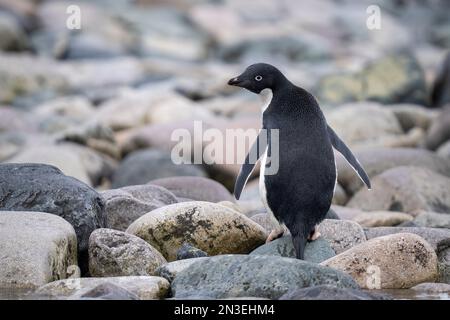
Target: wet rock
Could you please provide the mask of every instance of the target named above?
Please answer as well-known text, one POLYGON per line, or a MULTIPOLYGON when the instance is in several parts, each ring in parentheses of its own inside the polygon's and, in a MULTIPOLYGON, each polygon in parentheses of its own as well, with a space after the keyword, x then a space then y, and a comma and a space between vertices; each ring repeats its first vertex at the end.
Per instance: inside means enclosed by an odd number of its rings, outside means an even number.
POLYGON ((186 243, 184 243, 178 251, 176 257, 177 260, 181 260, 194 258, 205 257, 207 256, 207 253, 186 243))
POLYGON ((317 285, 329 284, 341 288, 357 288, 355 282, 348 276, 338 271, 301 260, 275 256, 241 255, 224 255, 209 258, 195 263, 178 273, 172 284, 172 293, 175 298, 182 298, 193 294, 218 298, 251 296, 277 299, 287 292, 295 289, 317 285))
POLYGON ((130 234, 110 229, 97 229, 91 235, 89 241, 89 267, 90 275, 94 277, 136 276, 141 276, 154 275, 155 270, 160 266, 167 263, 163 256, 155 249, 150 245, 141 239, 130 234))
POLYGON ((362 189, 354 195, 347 205, 353 208, 357 208, 368 211, 385 210, 399 211, 408 213, 417 210, 422 209, 426 211, 443 212, 450 212, 450 178, 438 174, 428 169, 416 167, 396 167, 386 171, 372 179, 372 190, 368 190, 362 189))
POLYGON ((409 288, 417 284, 428 281, 434 281, 438 275, 438 271, 437 266, 438 262, 436 254, 431 246, 422 238, 414 234, 408 233, 401 233, 375 238, 354 247, 328 260, 321 263, 321 264, 344 272, 352 276, 362 288, 409 288))
POLYGON ((163 299, 167 296, 170 286, 169 282, 164 278, 152 276, 130 276, 126 277, 115 277, 93 278, 77 278, 55 281, 39 288, 36 292, 36 296, 64 299, 79 299, 85 295, 92 295, 94 289, 100 285, 111 284, 128 291, 135 295, 141 300, 163 299))
POLYGON ((226 207, 208 202, 193 201, 170 205, 152 211, 143 216, 130 225, 127 232, 135 235, 145 240, 163 254, 168 261, 176 260, 176 253, 184 243, 188 243, 197 248, 202 250, 211 255, 230 253, 247 253, 265 242, 265 232, 260 226, 245 216, 226 207))
POLYGON ((143 150, 139 151, 136 151, 128 155, 119 166, 113 177, 112 184, 113 188, 117 188, 132 185, 145 184, 152 180, 162 178, 174 176, 205 176, 204 172, 199 166, 185 164, 183 165, 178 165, 172 162, 170 154, 156 150, 143 150))
POLYGON ((0 287, 7 288, 35 288, 50 282, 70 276, 70 267, 77 267, 77 241, 74 229, 68 222, 61 218, 51 214, 41 212, 11 211, 0 211, 0 250, 2 257, 0 272, 0 287))
POLYGON ((107 220, 107 225, 111 228, 123 231, 127 229, 129 225, 146 213, 158 208, 171 204, 177 203, 178 201, 174 194, 162 187, 154 185, 138 185, 136 186, 131 186, 115 189, 103 191, 101 194, 105 202, 105 213, 107 220))
POLYGON ((219 183, 211 179, 200 177, 190 177, 186 176, 184 177, 169 177, 150 181, 149 184, 158 185, 165 188, 174 193, 176 197, 191 199, 197 201, 217 202, 224 201, 234 202, 234 198, 226 188, 219 183))
POLYGON ((327 219, 322 222, 318 225, 318 230, 323 238, 328 241, 334 251, 339 254, 349 249, 354 246, 359 244, 365 241, 366 237, 364 231, 360 225, 355 222, 343 220, 337 220, 327 219))

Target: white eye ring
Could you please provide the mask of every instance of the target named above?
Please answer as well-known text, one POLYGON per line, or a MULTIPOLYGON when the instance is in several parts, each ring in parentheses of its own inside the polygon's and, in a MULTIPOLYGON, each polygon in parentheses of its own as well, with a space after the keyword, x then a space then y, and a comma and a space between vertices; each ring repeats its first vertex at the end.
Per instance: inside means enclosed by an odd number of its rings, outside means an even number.
POLYGON ((261 81, 262 80, 262 76, 261 75, 257 75, 255 78, 256 81, 261 81))

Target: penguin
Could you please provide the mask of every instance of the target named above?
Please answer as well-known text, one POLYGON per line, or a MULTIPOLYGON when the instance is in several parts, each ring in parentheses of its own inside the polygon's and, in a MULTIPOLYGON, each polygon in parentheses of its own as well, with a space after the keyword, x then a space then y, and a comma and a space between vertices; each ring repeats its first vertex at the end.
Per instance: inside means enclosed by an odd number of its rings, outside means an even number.
POLYGON ((287 228, 291 233, 297 259, 304 259, 304 251, 307 241, 313 241, 320 236, 316 227, 325 217, 330 208, 337 181, 337 171, 333 148, 342 154, 368 188, 371 189, 370 180, 360 163, 345 144, 328 124, 314 96, 304 89, 293 84, 274 66, 264 63, 259 63, 248 66, 242 74, 229 80, 229 85, 243 88, 260 95, 266 100, 262 109, 262 129, 251 147, 241 168, 234 186, 234 196, 238 200, 244 187, 256 164, 251 158, 258 158, 261 163, 260 168, 259 185, 261 199, 269 215, 277 227, 269 233, 267 243, 283 235, 287 228), (277 161, 277 171, 266 173, 274 161, 277 161), (273 139, 276 132, 278 139, 273 139))

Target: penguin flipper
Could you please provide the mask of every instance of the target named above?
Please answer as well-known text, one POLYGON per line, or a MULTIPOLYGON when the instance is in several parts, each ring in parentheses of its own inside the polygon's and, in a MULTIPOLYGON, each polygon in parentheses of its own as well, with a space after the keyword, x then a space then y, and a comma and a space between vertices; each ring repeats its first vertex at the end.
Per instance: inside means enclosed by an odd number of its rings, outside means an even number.
POLYGON ((368 189, 371 189, 371 184, 368 176, 359 162, 348 147, 345 144, 338 136, 330 126, 327 126, 329 136, 332 144, 334 148, 344 156, 347 161, 353 168, 356 172, 361 180, 364 182, 368 189))
POLYGON ((246 157, 245 161, 242 166, 239 172, 234 188, 234 195, 237 200, 239 200, 242 191, 255 166, 256 163, 265 151, 267 146, 267 137, 261 133, 265 130, 261 130, 246 157))

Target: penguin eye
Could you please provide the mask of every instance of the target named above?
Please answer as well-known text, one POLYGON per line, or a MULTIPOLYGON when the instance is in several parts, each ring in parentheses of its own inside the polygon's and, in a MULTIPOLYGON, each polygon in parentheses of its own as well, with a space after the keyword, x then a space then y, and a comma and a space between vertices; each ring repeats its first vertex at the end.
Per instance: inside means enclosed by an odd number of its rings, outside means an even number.
POLYGON ((262 80, 262 76, 261 75, 257 75, 255 78, 256 81, 261 81, 262 80))

